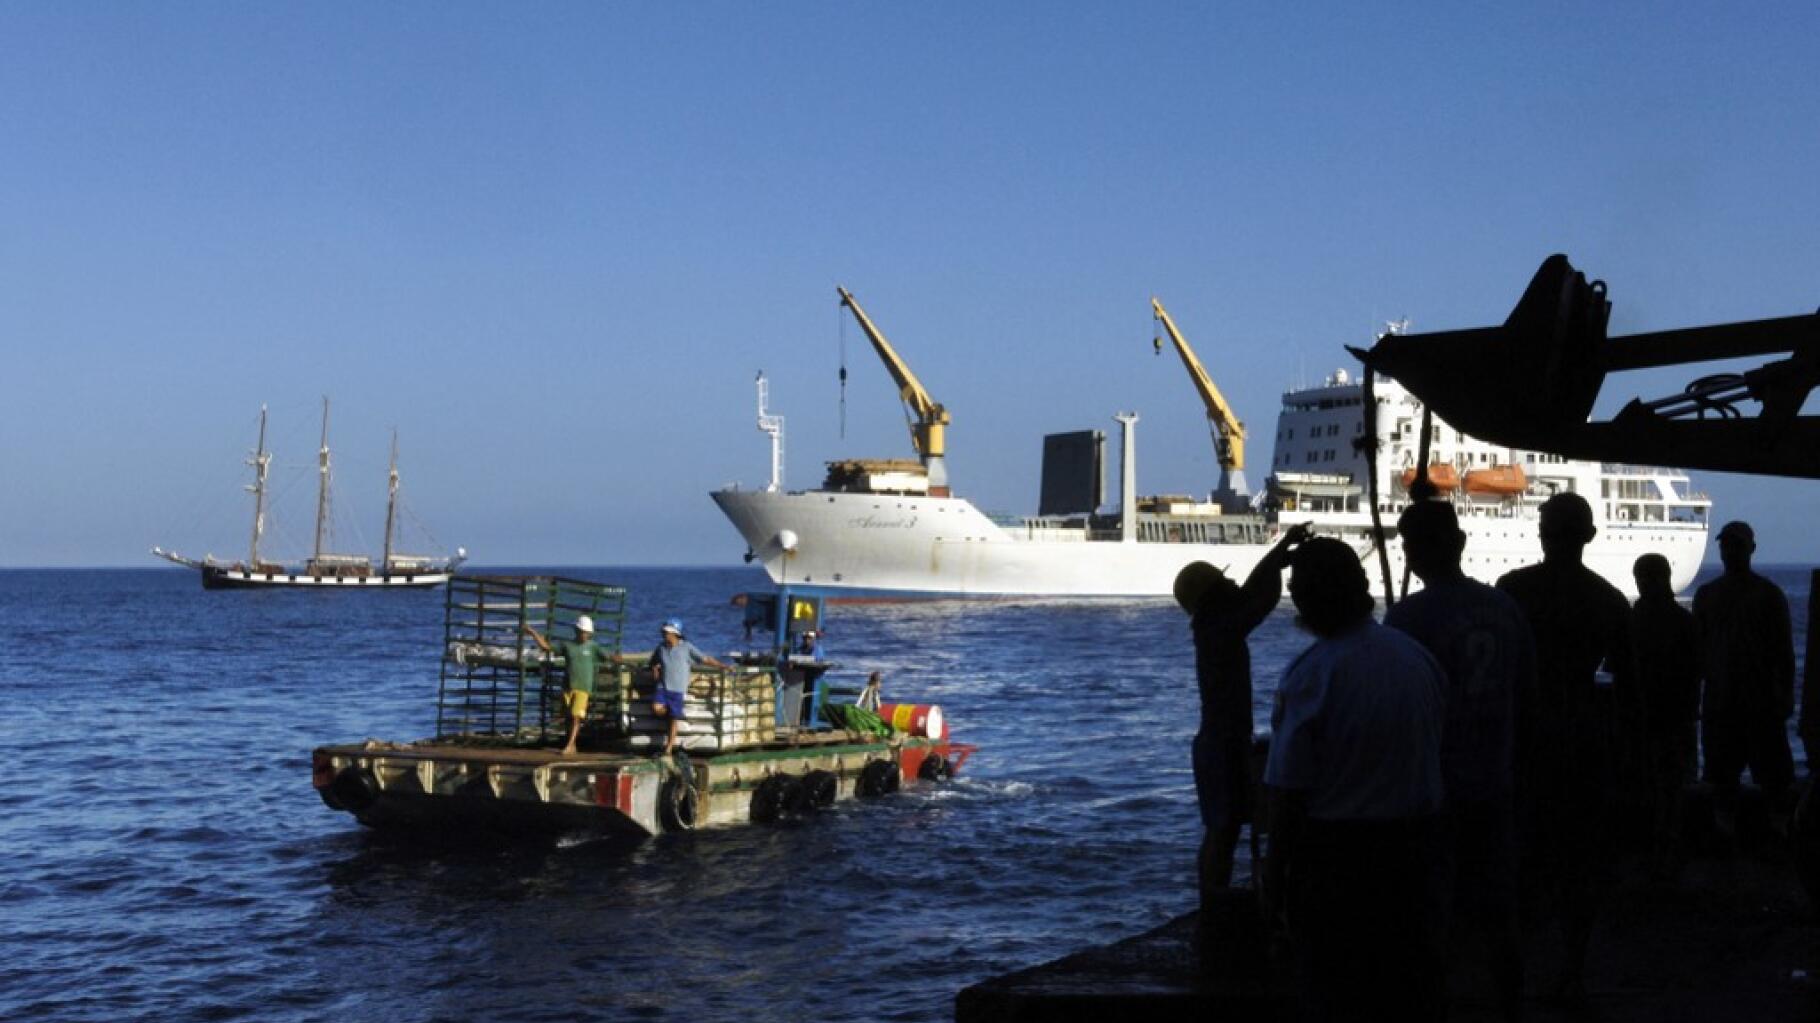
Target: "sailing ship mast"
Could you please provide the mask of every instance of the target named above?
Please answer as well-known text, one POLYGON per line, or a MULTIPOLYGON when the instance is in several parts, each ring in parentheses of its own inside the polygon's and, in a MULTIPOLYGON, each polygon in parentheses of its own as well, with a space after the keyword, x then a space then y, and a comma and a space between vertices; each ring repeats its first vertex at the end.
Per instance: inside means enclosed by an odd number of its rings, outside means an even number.
POLYGON ((258 444, 253 457, 248 462, 255 470, 255 483, 249 488, 255 496, 255 512, 253 520, 248 563, 249 569, 256 569, 259 563, 259 544, 263 531, 263 507, 270 456, 264 449, 267 409, 262 403, 258 444))
POLYGON ((257 447, 246 463, 254 469, 254 481, 245 488, 254 494, 255 507, 246 563, 218 563, 211 554, 199 560, 155 546, 152 555, 200 571, 205 589, 264 587, 415 587, 441 585, 467 557, 466 548, 456 547, 453 557, 444 558, 394 553, 400 483, 397 465, 397 429, 393 429, 388 485, 383 562, 375 572, 373 560, 365 554, 325 553, 330 531, 332 462, 328 443, 329 399, 324 396, 318 464, 319 480, 314 553, 300 565, 262 561, 260 547, 265 528, 265 503, 272 454, 266 450, 267 406, 261 406, 257 447))
POLYGON ((323 553, 323 543, 325 524, 328 517, 330 474, 330 452, 327 442, 327 434, 329 415, 329 399, 324 395, 322 429, 319 453, 319 493, 315 532, 314 556, 312 560, 320 564, 323 553))
POLYGON ((396 466, 397 458, 397 429, 393 428, 388 477, 388 499, 385 523, 385 531, 381 567, 381 571, 390 571, 392 563, 392 546, 395 515, 396 497, 399 486, 399 474, 396 466))

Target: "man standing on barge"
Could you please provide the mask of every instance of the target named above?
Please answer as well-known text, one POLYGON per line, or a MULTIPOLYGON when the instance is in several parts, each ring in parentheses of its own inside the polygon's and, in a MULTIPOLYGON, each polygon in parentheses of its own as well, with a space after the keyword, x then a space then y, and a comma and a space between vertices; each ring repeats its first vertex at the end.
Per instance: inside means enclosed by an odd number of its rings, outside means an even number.
MULTIPOLYGON (((577 753, 577 742, 597 676, 599 648, 593 643, 593 624, 590 616, 582 615, 574 622, 575 640, 561 642, 565 668, 564 707, 570 719, 570 727, 566 744, 562 751, 565 756, 577 753)), ((520 628, 534 640, 545 654, 553 653, 553 647, 549 640, 526 622, 520 628)))
POLYGON ((653 651, 649 662, 656 684, 652 707, 654 714, 668 719, 669 727, 663 754, 667 756, 672 753, 677 740, 679 722, 686 718, 685 703, 693 665, 703 664, 716 668, 726 667, 723 663, 704 653, 684 637, 681 620, 672 618, 665 621, 661 628, 661 642, 653 651))

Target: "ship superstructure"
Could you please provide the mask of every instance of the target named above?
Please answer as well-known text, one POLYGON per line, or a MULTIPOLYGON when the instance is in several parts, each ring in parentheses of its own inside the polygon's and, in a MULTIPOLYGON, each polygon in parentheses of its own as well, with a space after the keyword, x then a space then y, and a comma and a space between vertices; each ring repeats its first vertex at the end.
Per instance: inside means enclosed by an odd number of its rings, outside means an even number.
MULTIPOLYGON (((1119 490, 1115 504, 1104 510, 1093 475, 1103 471, 1103 435, 1093 430, 1084 436, 1088 499, 1021 520, 990 517, 931 476, 928 447, 918 446, 924 460, 849 460, 828 463, 828 474, 817 490, 726 488, 712 495, 774 581, 842 597, 1160 597, 1170 594, 1176 573, 1190 561, 1205 560, 1242 579, 1289 524, 1306 522, 1353 545, 1363 559, 1377 560, 1365 435, 1365 391, 1360 382, 1342 369, 1316 385, 1283 394, 1266 491, 1246 502, 1231 470, 1244 464, 1222 447, 1222 484, 1207 496, 1138 496, 1134 414, 1120 414, 1119 490)), ((1463 568, 1487 583, 1512 569, 1539 561, 1538 508, 1556 492, 1579 492, 1592 506, 1599 533, 1586 550, 1585 563, 1627 593, 1635 591, 1630 567, 1638 555, 1652 551, 1668 557, 1676 590, 1690 584, 1703 554, 1711 502, 1679 470, 1584 462, 1479 442, 1433 417, 1428 447, 1429 479, 1455 504, 1468 537, 1463 568)), ((1378 478, 1374 490, 1387 528, 1407 504, 1421 446, 1424 407, 1409 391, 1380 376, 1374 391, 1378 478)), ((1222 400, 1207 404, 1216 442, 1244 435, 1222 400)), ((1400 547, 1389 527, 1387 549, 1395 588, 1405 585, 1400 547)), ((1163 319, 1191 371, 1200 365, 1171 323, 1163 319)), ((1382 573, 1373 570, 1373 588, 1382 591, 1382 573)))

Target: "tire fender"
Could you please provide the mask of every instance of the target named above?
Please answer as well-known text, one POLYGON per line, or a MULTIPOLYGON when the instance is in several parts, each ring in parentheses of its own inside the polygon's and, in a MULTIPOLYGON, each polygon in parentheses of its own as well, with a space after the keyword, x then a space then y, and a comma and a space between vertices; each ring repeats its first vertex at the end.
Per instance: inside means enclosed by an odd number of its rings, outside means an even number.
POLYGON ((856 787, 857 794, 865 798, 873 798, 897 792, 902 782, 898 766, 893 760, 869 760, 861 770, 856 787))
POLYGON ((818 810, 833 805, 838 793, 838 777, 829 770, 810 770, 801 780, 801 789, 806 810, 818 810))
POLYGON ((348 767, 339 772, 323 792, 324 801, 333 807, 358 814, 370 808, 378 800, 379 790, 376 780, 365 770, 355 767, 348 767))
POLYGON ((939 753, 931 752, 923 760, 919 766, 917 773, 919 780, 931 782, 940 782, 948 780, 952 775, 952 767, 946 757, 939 753))
POLYGON ((666 832, 692 831, 698 824, 699 797, 695 788, 679 778, 667 779, 660 790, 658 807, 660 823, 666 832))
POLYGON ((781 773, 767 776, 754 788, 750 806, 750 819, 756 823, 767 824, 776 822, 789 815, 801 802, 801 782, 796 776, 781 773))

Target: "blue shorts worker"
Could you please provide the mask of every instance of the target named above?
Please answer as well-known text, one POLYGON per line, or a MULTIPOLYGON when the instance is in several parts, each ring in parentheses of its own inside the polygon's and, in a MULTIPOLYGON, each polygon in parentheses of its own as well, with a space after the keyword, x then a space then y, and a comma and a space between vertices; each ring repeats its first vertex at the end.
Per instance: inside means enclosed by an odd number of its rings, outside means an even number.
POLYGON ((663 687, 655 689, 653 708, 679 720, 686 720, 684 696, 680 693, 675 692, 663 687))

